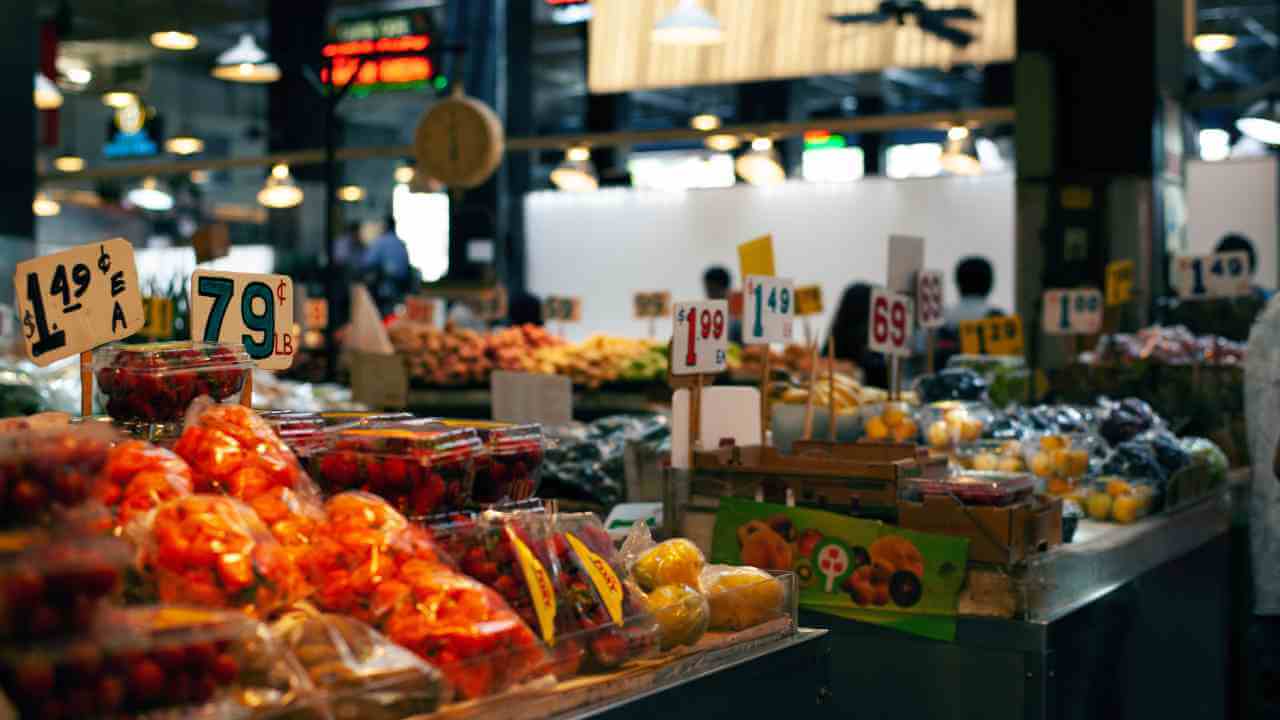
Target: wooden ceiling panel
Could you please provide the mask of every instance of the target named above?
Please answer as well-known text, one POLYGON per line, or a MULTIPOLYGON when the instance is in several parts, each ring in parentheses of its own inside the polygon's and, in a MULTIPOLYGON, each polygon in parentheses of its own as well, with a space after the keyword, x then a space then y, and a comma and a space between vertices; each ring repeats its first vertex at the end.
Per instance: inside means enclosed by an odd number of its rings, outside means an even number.
POLYGON ((873 26, 843 26, 828 19, 833 14, 875 11, 879 0, 700 0, 719 20, 726 33, 725 43, 711 47, 676 47, 651 44, 650 35, 655 23, 673 9, 678 0, 594 0, 590 32, 589 86, 592 93, 600 93, 877 71, 887 68, 947 67, 964 63, 981 64, 1012 61, 1016 50, 1014 0, 926 0, 931 8, 971 7, 980 17, 977 21, 953 23, 976 34, 976 40, 964 51, 908 23, 904 27, 892 22, 873 26))

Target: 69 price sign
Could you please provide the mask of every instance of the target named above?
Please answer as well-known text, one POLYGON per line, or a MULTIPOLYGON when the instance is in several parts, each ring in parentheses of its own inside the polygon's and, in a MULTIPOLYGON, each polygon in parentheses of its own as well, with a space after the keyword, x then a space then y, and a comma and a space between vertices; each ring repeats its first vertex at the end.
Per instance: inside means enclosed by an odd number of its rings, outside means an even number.
POLYGON ((687 375, 723 372, 727 366, 728 338, 728 302, 721 300, 676 303, 674 307, 674 331, 670 366, 673 375, 687 375))
POLYGON ((198 270, 192 274, 190 305, 192 338, 211 343, 224 342, 241 344, 260 368, 273 370, 288 368, 292 363, 296 346, 293 334, 293 283, 289 276, 198 270))
POLYGON ((793 334, 793 322, 795 313, 794 284, 791 280, 768 276, 748 275, 745 280, 743 324, 743 342, 749 345, 791 341, 793 334))
POLYGON ((914 322, 913 302, 908 296, 878 288, 872 290, 869 329, 869 346, 871 350, 889 355, 904 357, 910 356, 914 322))

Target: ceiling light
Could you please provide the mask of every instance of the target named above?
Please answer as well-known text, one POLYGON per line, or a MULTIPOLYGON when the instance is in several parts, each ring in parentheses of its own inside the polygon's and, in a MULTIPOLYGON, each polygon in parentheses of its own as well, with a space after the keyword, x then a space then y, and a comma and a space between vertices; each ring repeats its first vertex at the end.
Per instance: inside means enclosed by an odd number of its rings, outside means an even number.
POLYGON ((268 208, 282 209, 295 207, 303 202, 303 192, 292 179, 287 165, 278 164, 273 167, 269 176, 257 196, 259 203, 268 208))
POLYGON ((92 81, 93 74, 84 60, 63 55, 56 58, 55 65, 58 75, 57 79, 60 84, 64 83, 74 89, 82 89, 92 81))
POLYGON ((401 184, 408 184, 412 182, 415 176, 415 170, 413 166, 407 165, 399 165, 394 171, 393 176, 396 183, 401 184))
POLYGON ((721 25, 715 17, 700 6, 698 0, 679 0, 678 5, 655 25, 652 35, 652 41, 658 44, 681 45, 690 45, 694 46, 716 44, 723 41, 724 35, 721 25))
POLYGON ((195 34, 177 30, 155 32, 150 35, 150 41, 153 46, 160 49, 178 51, 186 51, 195 49, 199 43, 198 38, 195 34))
POLYGON ((957 125, 949 128, 947 135, 949 141, 962 141, 969 137, 970 133, 969 129, 965 126, 957 125))
POLYGON ((568 150, 564 161, 551 172, 550 179, 553 184, 561 190, 572 192, 592 191, 598 189, 599 185, 598 177, 594 167, 590 160, 590 152, 588 148, 582 147, 575 147, 568 150))
POLYGON ((199 169, 190 171, 189 175, 189 179, 191 183, 198 185, 207 184, 210 180, 210 175, 207 170, 199 169))
POLYGON ((160 183, 155 177, 148 177, 143 179, 140 185, 128 191, 125 197, 126 201, 132 205, 143 210, 154 212, 165 212, 171 210, 174 205, 173 197, 160 183))
POLYGON ((137 94, 131 91, 118 89, 109 90, 103 94, 102 99, 103 103, 108 106, 117 109, 126 107, 139 101, 137 94))
POLYGON ((180 155, 191 155, 201 153, 204 149, 204 141, 189 132, 183 132, 170 138, 165 143, 165 150, 171 154, 180 155))
POLYGON ((700 131, 707 132, 718 129, 721 125, 721 121, 719 117, 710 113, 702 113, 691 118, 690 123, 692 128, 700 131))
POLYGON ((41 110, 51 110, 59 108, 63 102, 63 97, 61 92, 47 76, 37 71, 34 75, 34 102, 36 107, 41 110))
POLYGON ((280 79, 280 69, 257 44, 252 35, 247 33, 242 35, 236 45, 220 54, 212 71, 214 77, 228 81, 254 83, 270 83, 280 79))
POLYGON ((983 170, 982 165, 977 155, 972 134, 965 128, 963 134, 957 133, 953 136, 954 131, 960 128, 953 127, 948 133, 948 139, 939 162, 943 170, 956 175, 974 176, 982 174, 983 170))
POLYGON ((44 192, 37 192, 32 204, 32 209, 34 214, 39 217, 46 217, 55 216, 60 213, 61 207, 59 203, 51 198, 44 192))
POLYGON ((773 146, 772 139, 761 137, 752 140, 751 147, 747 152, 736 159, 735 167, 738 175, 751 184, 759 186, 774 185, 782 183, 786 180, 786 174, 776 150, 773 146))
POLYGON ((338 188, 337 193, 338 198, 345 202, 352 203, 360 202, 365 196, 365 192, 363 188, 357 185, 346 185, 338 188))
POLYGON ((1280 113, 1275 99, 1267 99, 1254 104, 1236 123, 1237 128, 1248 137, 1267 144, 1280 145, 1280 113))
POLYGON ((84 158, 73 153, 68 152, 59 155, 54 158, 52 162, 54 168, 60 172, 67 173, 73 173, 82 171, 86 164, 84 158))
POLYGON ((1230 157, 1231 151, 1231 136, 1227 131, 1219 128, 1207 128, 1199 131, 1198 138, 1200 157, 1203 161, 1214 162, 1224 160, 1230 157))
POLYGON ((740 146, 741 142, 737 135, 726 133, 717 133, 706 137, 703 142, 707 148, 720 152, 728 152, 736 149, 740 146))
POLYGON ((1201 53, 1215 53, 1225 51, 1235 47, 1237 40, 1236 36, 1225 33, 1200 33, 1195 36, 1193 40, 1193 45, 1196 50, 1201 53))

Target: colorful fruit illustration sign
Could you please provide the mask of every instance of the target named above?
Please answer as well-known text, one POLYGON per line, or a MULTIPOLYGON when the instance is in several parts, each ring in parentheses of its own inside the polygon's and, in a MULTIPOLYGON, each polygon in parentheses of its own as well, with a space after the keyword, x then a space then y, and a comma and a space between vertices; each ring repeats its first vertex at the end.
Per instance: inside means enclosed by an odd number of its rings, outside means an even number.
POLYGON ((850 566, 849 552, 839 541, 827 540, 820 544, 817 549, 817 565, 820 572, 826 579, 825 591, 829 593, 835 591, 839 579, 848 573, 850 566))

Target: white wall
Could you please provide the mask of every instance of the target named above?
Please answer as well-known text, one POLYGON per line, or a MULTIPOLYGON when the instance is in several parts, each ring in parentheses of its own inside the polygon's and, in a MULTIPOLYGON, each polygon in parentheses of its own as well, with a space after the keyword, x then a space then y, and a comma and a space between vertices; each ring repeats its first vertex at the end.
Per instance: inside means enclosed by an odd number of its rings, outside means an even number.
MULTIPOLYGON (((991 302, 1012 310, 1014 287, 1014 175, 1002 174, 974 178, 952 177, 911 180, 872 178, 845 184, 790 183, 765 189, 742 185, 724 189, 669 192, 614 189, 582 194, 539 192, 525 197, 529 289, 539 296, 553 294, 583 297, 583 323, 568 328, 567 336, 579 339, 597 331, 642 338, 647 332, 647 322, 632 319, 632 294, 642 290, 671 290, 674 300, 702 298, 701 274, 709 265, 722 264, 738 276, 737 245, 765 233, 773 233, 778 275, 793 278, 798 285, 821 283, 827 315, 814 319, 814 330, 825 329, 846 285, 859 280, 881 285, 885 280, 887 239, 892 233, 926 237, 926 267, 945 271, 947 303, 957 300, 951 273, 958 258, 980 252, 994 264, 997 278, 991 302)), ((659 336, 670 334, 669 320, 658 325, 659 336)))
POLYGON ((1253 242, 1258 256, 1257 285, 1269 288, 1277 288, 1277 257, 1280 252, 1280 223, 1278 219, 1277 160, 1273 157, 1235 159, 1218 162, 1191 161, 1187 164, 1188 252, 1197 254, 1211 252, 1221 238, 1228 233, 1240 233, 1253 242))

